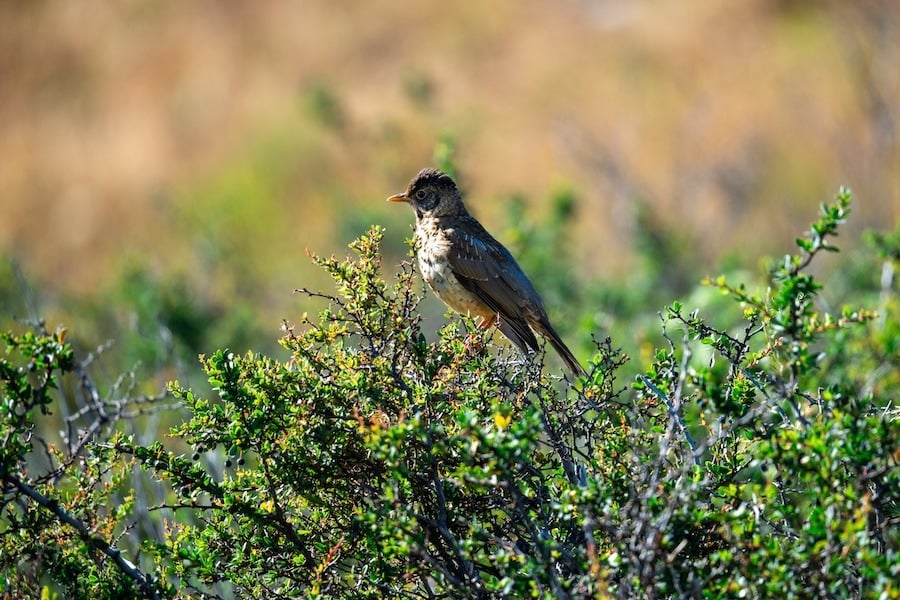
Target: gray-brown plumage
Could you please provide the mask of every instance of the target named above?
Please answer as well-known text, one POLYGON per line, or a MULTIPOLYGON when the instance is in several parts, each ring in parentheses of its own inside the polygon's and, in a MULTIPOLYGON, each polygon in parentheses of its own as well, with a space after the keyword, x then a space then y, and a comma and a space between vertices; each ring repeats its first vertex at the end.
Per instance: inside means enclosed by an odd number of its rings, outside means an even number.
POLYGON ((488 233, 480 223, 467 211, 455 182, 450 176, 436 169, 426 168, 419 172, 410 183, 406 192, 392 196, 387 200, 410 203, 416 214, 416 233, 419 243, 417 258, 423 277, 435 294, 453 310, 481 317, 480 328, 494 325, 524 353, 539 349, 535 332, 547 339, 574 375, 585 375, 585 371, 552 327, 540 296, 507 249, 488 233))

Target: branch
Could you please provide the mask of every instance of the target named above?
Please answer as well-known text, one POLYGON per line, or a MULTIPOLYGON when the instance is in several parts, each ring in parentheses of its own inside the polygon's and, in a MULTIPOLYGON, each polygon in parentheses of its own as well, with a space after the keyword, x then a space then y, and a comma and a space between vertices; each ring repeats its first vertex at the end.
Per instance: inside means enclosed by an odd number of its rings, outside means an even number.
POLYGON ((76 530, 82 539, 92 546, 97 548, 113 560, 119 570, 135 581, 146 597, 156 600, 163 598, 153 585, 150 578, 129 561, 122 556, 121 551, 103 539, 92 535, 87 525, 64 510, 56 500, 48 498, 13 475, 4 471, 2 478, 38 504, 52 513, 59 519, 76 530))
POLYGON ((637 375, 644 385, 649 389, 659 398, 664 402, 672 419, 678 424, 685 439, 691 449, 694 456, 694 463, 700 465, 700 457, 697 453, 697 445, 689 431, 683 419, 672 403, 663 391, 659 388, 649 379, 643 375, 637 375))

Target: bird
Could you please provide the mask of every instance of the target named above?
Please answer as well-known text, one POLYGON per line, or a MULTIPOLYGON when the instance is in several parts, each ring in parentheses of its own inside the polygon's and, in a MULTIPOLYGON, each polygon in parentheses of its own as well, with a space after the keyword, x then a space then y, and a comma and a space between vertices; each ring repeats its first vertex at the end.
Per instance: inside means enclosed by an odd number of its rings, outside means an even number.
POLYGON ((535 288, 507 248, 494 238, 467 210, 458 187, 451 176, 437 169, 425 167, 411 180, 406 191, 389 197, 388 202, 405 202, 411 205, 416 215, 415 232, 417 243, 417 260, 422 277, 435 295, 454 311, 480 318, 478 327, 484 329, 496 326, 525 356, 540 349, 535 332, 547 340, 574 376, 586 376, 585 370, 551 325, 543 302, 535 288))

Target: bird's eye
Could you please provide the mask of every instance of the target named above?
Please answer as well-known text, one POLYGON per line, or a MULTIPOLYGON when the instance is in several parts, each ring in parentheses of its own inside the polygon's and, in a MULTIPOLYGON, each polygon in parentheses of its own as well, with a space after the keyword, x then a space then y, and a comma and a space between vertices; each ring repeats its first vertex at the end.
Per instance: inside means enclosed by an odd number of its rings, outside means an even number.
POLYGON ((427 195, 425 190, 423 189, 419 189, 415 194, 416 199, 421 201, 425 199, 427 195))

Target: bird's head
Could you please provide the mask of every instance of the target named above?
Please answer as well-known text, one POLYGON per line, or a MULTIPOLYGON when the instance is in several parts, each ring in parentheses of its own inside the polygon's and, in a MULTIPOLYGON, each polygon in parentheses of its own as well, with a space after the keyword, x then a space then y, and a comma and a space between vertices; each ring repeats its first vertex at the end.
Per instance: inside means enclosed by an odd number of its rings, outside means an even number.
POLYGON ((387 201, 396 202, 408 202, 414 209, 418 218, 450 216, 466 214, 466 210, 456 184, 450 176, 439 170, 431 168, 424 168, 411 181, 406 191, 389 197, 387 201))

